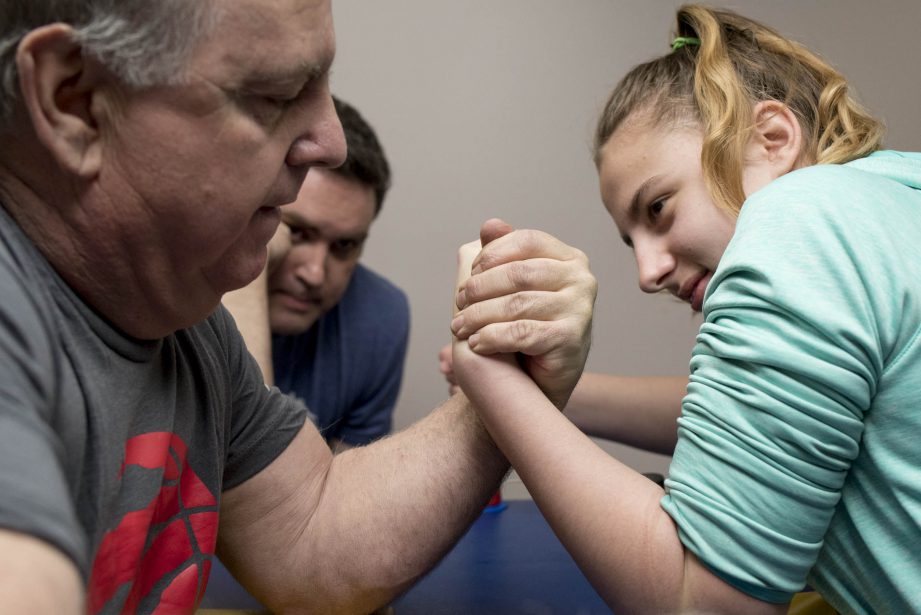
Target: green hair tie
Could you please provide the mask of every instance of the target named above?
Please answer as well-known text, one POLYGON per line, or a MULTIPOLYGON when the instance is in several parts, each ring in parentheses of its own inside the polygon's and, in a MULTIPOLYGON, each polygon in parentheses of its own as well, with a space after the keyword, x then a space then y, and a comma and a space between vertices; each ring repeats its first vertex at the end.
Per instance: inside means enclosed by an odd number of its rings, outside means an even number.
POLYGON ((672 52, 676 51, 679 49, 688 45, 694 45, 699 46, 701 42, 699 38, 693 37, 686 37, 680 36, 675 38, 672 44, 672 52))

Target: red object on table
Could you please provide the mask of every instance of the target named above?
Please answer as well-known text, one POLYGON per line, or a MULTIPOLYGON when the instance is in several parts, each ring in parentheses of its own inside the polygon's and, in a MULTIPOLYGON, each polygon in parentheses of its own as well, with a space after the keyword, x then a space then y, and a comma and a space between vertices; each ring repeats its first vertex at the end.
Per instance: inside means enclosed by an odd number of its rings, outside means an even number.
POLYGON ((498 513, 507 508, 507 504, 502 501, 501 486, 493 495, 483 511, 485 513, 498 513))

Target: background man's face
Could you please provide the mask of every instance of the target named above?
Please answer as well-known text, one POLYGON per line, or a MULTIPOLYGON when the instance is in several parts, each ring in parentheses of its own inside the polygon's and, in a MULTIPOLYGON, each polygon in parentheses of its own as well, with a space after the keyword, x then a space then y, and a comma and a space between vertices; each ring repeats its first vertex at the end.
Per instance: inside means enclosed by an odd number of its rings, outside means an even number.
POLYGON ((269 280, 269 303, 271 328, 274 333, 292 335, 308 330, 319 317, 337 304, 347 287, 360 255, 371 224, 375 216, 375 194, 371 187, 326 169, 313 169, 304 181, 296 201, 282 208, 282 217, 291 229, 292 248, 269 280))

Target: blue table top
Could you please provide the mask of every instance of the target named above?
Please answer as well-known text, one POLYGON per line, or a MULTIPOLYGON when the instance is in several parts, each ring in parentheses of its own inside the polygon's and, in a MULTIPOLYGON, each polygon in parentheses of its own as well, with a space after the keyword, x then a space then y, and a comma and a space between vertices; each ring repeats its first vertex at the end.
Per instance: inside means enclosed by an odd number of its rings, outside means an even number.
MULTIPOLYGON (((483 513, 439 565, 392 605, 394 615, 590 615, 610 613, 553 533, 532 501, 507 501, 508 507, 501 512, 483 513)), ((201 608, 259 609, 260 605, 242 589, 219 563, 215 563, 201 608)))
POLYGON ((508 509, 497 513, 483 513, 466 534, 440 564, 394 604, 395 615, 515 615, 583 615, 610 614, 609 610, 556 537, 532 501, 507 501, 508 509))

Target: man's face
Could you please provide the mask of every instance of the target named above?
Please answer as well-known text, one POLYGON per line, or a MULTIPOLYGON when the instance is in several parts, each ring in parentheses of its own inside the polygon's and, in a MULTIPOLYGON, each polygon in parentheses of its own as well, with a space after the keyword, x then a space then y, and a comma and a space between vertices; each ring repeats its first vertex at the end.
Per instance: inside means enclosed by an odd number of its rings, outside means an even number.
POLYGON ((375 193, 370 186, 326 169, 316 169, 308 175, 295 202, 282 208, 282 217, 291 230, 292 248, 269 279, 270 324, 273 332, 288 335, 298 334, 310 328, 320 316, 336 305, 347 288, 375 215, 375 193))
POLYGON ((218 0, 221 22, 194 54, 188 79, 181 85, 152 87, 139 92, 121 91, 113 129, 105 135, 104 164, 97 187, 97 197, 110 202, 116 236, 105 238, 114 244, 113 252, 132 261, 139 290, 149 302, 152 313, 167 312, 169 321, 185 327, 201 319, 216 306, 224 292, 243 286, 256 277, 265 264, 266 246, 280 220, 280 206, 294 200, 310 166, 337 166, 345 157, 344 137, 329 94, 328 73, 335 51, 329 0, 218 0))

